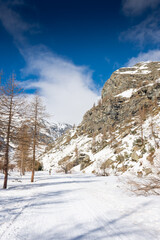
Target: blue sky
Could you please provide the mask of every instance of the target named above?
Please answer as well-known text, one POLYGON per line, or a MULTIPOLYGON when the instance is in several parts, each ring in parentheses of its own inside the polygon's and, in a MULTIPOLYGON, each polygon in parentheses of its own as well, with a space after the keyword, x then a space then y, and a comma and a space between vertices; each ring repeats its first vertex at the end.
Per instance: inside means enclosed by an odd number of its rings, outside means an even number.
POLYGON ((136 62, 149 60, 156 61, 160 60, 160 0, 114 0, 110 1, 100 0, 67 0, 47 0, 43 1, 37 0, 0 0, 0 69, 3 69, 4 74, 4 78, 9 76, 12 72, 16 73, 18 79, 25 88, 28 94, 33 93, 37 88, 46 99, 48 109, 53 115, 55 121, 74 123, 79 123, 82 119, 83 114, 96 102, 100 94, 101 89, 106 81, 117 68, 134 65, 136 62))

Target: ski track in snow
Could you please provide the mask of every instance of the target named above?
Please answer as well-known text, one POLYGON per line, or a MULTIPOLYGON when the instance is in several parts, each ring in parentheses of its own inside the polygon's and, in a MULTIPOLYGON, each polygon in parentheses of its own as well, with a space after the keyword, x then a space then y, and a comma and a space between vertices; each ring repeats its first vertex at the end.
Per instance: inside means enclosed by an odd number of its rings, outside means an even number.
MULTIPOLYGON (((80 174, 70 175, 53 175, 49 176, 47 172, 36 173, 35 182, 30 184, 30 176, 28 173, 24 178, 17 177, 21 182, 14 181, 14 176, 10 177, 9 182, 9 189, 0 191, 0 239, 3 240, 90 240, 150 240, 156 240, 160 239, 160 203, 158 196, 144 197, 138 197, 125 191, 123 184, 119 183, 117 177, 96 177, 92 175, 84 175, 80 174)), ((0 175, 0 183, 2 183, 2 175, 0 175)))

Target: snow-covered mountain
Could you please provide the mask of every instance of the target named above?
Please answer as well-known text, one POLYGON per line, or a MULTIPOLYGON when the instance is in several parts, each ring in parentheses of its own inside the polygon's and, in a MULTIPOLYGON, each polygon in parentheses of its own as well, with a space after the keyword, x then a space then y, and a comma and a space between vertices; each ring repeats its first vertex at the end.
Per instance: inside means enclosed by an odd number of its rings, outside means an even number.
POLYGON ((160 151, 159 147, 160 143, 160 108, 159 104, 160 98, 160 62, 143 62, 129 68, 122 68, 114 72, 104 85, 101 98, 97 106, 93 106, 84 116, 82 123, 76 128, 71 130, 54 142, 41 157, 40 160, 43 164, 45 169, 51 168, 55 171, 69 171, 71 172, 78 171, 108 175, 113 174, 121 174, 127 171, 132 172, 139 176, 147 175, 153 173, 160 173, 159 163, 160 151))
POLYGON ((68 130, 72 128, 72 125, 65 123, 56 123, 50 122, 46 120, 45 121, 44 120, 42 124, 43 126, 43 127, 41 131, 41 135, 46 139, 46 143, 51 143, 56 140, 56 139, 62 135, 68 130))
MULTIPOLYGON (((71 129, 73 127, 69 124, 65 123, 55 123, 44 120, 41 124, 43 126, 41 129, 39 138, 42 144, 41 146, 41 143, 38 149, 37 148, 37 152, 39 155, 42 154, 45 150, 46 146, 47 147, 55 141, 56 139, 57 138, 64 134, 67 130, 71 129)), ((10 164, 16 164, 16 160, 14 157, 15 150, 17 145, 16 138, 12 139, 11 138, 10 147, 10 164)), ((2 136, 0 139, 0 169, 3 164, 3 160, 2 159, 4 155, 5 144, 5 140, 2 136)), ((17 122, 18 124, 18 119, 17 122)), ((3 137, 3 132, 2 135, 3 137)))

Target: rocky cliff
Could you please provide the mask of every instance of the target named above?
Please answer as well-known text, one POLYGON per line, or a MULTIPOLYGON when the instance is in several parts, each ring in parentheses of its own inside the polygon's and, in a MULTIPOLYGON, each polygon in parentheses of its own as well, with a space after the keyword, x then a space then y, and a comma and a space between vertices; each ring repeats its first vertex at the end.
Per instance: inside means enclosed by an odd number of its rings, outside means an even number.
POLYGON ((146 112, 150 111, 153 106, 153 104, 160 100, 160 62, 152 62, 148 63, 137 63, 134 67, 130 68, 122 68, 114 72, 105 84, 102 90, 102 97, 100 102, 99 102, 98 106, 94 107, 85 114, 84 118, 80 127, 80 132, 87 131, 88 134, 95 132, 102 132, 103 127, 108 131, 110 126, 111 127, 119 128, 119 125, 124 125, 125 122, 129 121, 133 118, 139 114, 139 109, 144 106, 146 112))
POLYGON ((114 72, 106 82, 102 90, 102 95, 98 105, 92 107, 84 116, 82 123, 75 129, 70 131, 65 135, 57 140, 46 152, 41 159, 44 164, 44 168, 52 168, 58 171, 79 171, 92 172, 100 174, 113 174, 122 173, 130 170, 138 175, 145 175, 154 172, 159 173, 158 161, 159 149, 159 138, 160 140, 159 129, 160 125, 159 120, 159 113, 160 109, 159 105, 160 97, 160 62, 145 62, 137 64, 131 68, 122 68, 114 72))

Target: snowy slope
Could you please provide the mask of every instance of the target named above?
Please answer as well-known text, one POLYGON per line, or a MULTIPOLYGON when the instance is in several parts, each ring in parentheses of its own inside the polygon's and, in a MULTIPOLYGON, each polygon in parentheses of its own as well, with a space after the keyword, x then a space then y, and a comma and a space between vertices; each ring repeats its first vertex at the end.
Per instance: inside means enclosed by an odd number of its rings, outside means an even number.
POLYGON ((22 178, 12 173, 9 180, 9 190, 1 190, 0 219, 0 240, 23 240, 27 239, 38 240, 99 240, 156 240, 160 239, 160 204, 159 197, 155 196, 151 196, 147 198, 142 196, 138 197, 127 191, 124 184, 119 180, 125 180, 124 176, 119 179, 116 177, 96 177, 92 175, 53 175, 49 176, 47 172, 36 173, 35 183, 30 184, 30 174, 22 178))
MULTIPOLYGON (((138 156, 138 161, 132 159, 133 148, 137 148, 135 146, 136 139, 140 139, 140 128, 133 126, 127 136, 122 137, 121 133, 117 132, 115 137, 116 141, 121 141, 121 150, 120 154, 115 152, 117 150, 109 145, 100 150, 95 153, 92 150, 93 138, 88 138, 90 137, 84 135, 74 138, 76 130, 70 130, 71 140, 66 143, 67 135, 64 135, 63 140, 59 144, 57 141, 57 147, 51 148, 52 149, 40 157, 40 159, 43 163, 45 170, 52 169, 56 172, 63 171, 62 167, 58 162, 67 156, 70 156, 68 162, 72 162, 76 159, 75 152, 75 148, 79 149, 78 150, 79 154, 87 154, 89 157, 91 162, 89 166, 82 170, 82 172, 104 174, 104 170, 101 168, 104 162, 105 163, 107 159, 111 159, 114 163, 112 165, 105 168, 105 174, 119 174, 123 173, 123 167, 126 167, 128 172, 134 172, 137 174, 141 171, 145 176, 145 169, 152 169, 152 172, 155 173, 159 172, 160 168, 160 163, 157 158, 158 154, 160 155, 160 150, 156 148, 150 125, 152 120, 156 137, 157 144, 160 144, 160 133, 159 129, 160 123, 160 114, 157 114, 153 119, 149 118, 143 123, 144 138, 146 142, 145 149, 144 153, 141 149, 137 149, 136 153, 138 156), (154 156, 154 166, 147 158, 152 150, 152 147, 155 151, 154 156), (121 155, 127 157, 122 162, 117 158, 121 155)), ((103 137, 101 133, 100 135, 96 136, 95 141, 96 145, 101 144, 103 137)), ((71 172, 80 172, 80 165, 72 168, 71 172)), ((130 123, 131 127, 132 123, 130 123)))

